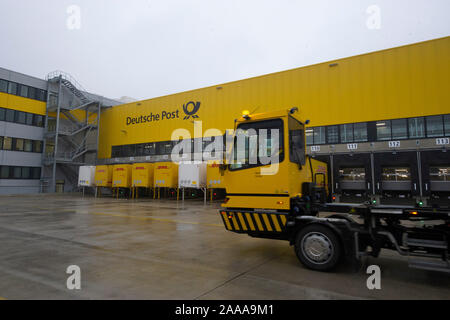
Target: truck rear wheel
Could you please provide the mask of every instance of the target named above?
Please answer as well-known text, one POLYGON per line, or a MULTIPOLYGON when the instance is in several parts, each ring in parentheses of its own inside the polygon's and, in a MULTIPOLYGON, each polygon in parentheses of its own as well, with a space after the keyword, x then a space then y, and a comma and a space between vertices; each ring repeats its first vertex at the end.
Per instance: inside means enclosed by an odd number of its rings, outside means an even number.
POLYGON ((333 269, 338 263, 341 257, 342 250, 340 241, 333 231, 326 227, 321 225, 310 225, 299 231, 296 238, 295 245, 295 251, 298 258, 303 265, 310 269, 320 271, 327 271, 333 269))

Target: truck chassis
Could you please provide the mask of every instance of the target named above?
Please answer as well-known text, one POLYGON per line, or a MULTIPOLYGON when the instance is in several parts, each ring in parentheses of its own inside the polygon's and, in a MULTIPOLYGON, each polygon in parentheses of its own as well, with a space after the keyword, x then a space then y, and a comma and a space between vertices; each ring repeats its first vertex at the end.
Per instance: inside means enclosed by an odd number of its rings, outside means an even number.
POLYGON ((285 212, 273 210, 229 209, 220 210, 220 214, 227 230, 238 233, 245 233, 252 237, 286 240, 295 248, 296 255, 303 265, 313 270, 324 271, 332 270, 343 260, 358 261, 364 256, 378 257, 382 249, 394 250, 403 256, 409 257, 409 267, 450 273, 449 245, 450 237, 450 209, 420 208, 405 206, 389 206, 366 204, 324 203, 303 203, 298 199, 293 201, 292 210, 285 212), (318 212, 329 212, 331 216, 319 217, 318 212))

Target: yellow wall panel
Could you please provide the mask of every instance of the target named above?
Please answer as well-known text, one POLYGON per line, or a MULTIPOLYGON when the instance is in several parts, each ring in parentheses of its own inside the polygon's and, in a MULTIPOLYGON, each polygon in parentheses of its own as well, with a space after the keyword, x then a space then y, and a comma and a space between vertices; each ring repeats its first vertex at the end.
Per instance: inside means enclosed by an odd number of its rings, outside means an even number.
POLYGON ((192 134, 193 128, 192 117, 184 120, 183 104, 200 101, 201 105, 197 114, 203 123, 203 131, 209 128, 216 128, 222 131, 233 128, 234 119, 240 116, 243 109, 259 113, 297 106, 300 110, 300 117, 311 120, 310 126, 318 126, 420 116, 449 113, 450 107, 450 37, 438 39, 300 68, 205 88, 113 107, 102 114, 101 121, 99 158, 110 158, 112 146, 170 140, 172 131, 179 128, 187 128, 192 134), (126 125, 127 117, 137 117, 141 115, 160 114, 164 111, 177 112, 180 118, 132 125, 126 125))
POLYGON ((0 107, 26 112, 42 115, 46 115, 46 103, 41 101, 36 100, 22 97, 14 95, 3 93, 0 92, 0 107))

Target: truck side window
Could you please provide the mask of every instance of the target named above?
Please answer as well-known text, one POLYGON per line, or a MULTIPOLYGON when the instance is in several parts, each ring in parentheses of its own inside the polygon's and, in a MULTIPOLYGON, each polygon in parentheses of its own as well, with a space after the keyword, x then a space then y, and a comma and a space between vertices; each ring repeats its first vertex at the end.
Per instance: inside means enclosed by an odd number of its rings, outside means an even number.
POLYGON ((230 170, 236 170, 268 165, 272 163, 279 163, 284 160, 283 129, 283 121, 280 119, 267 120, 256 122, 243 123, 239 125, 236 131, 232 154, 232 162, 230 165, 230 170))
POLYGON ((289 147, 290 161, 294 163, 299 163, 297 164, 305 165, 306 161, 305 158, 305 145, 304 126, 302 123, 293 118, 294 117, 289 116, 288 124, 289 128, 289 147))

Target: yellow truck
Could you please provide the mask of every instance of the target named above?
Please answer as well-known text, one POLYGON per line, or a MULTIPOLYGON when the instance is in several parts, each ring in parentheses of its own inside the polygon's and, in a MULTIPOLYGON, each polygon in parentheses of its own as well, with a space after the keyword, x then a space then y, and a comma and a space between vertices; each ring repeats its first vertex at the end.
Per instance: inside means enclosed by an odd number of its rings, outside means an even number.
POLYGON ((227 147, 226 158, 220 169, 227 195, 219 214, 226 229, 233 232, 247 234, 252 237, 286 240, 295 247, 295 253, 303 265, 314 270, 325 271, 333 269, 338 263, 344 259, 356 262, 363 256, 369 255, 377 257, 382 249, 390 249, 409 257, 409 266, 414 268, 450 272, 449 246, 450 236, 450 207, 393 206, 379 205, 375 202, 360 204, 334 203, 330 202, 327 165, 306 155, 305 126, 308 122, 300 119, 297 107, 292 109, 259 114, 251 114, 246 110, 235 122, 233 142, 230 148, 227 147), (415 227, 404 221, 433 220, 433 224, 415 227))

